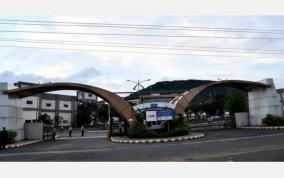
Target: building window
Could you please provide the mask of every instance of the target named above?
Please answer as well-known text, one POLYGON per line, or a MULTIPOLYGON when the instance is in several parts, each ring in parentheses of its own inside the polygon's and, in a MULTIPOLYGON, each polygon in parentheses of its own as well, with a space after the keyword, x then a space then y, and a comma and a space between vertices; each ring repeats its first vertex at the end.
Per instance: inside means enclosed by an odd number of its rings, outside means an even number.
POLYGON ((33 104, 33 101, 29 100, 28 101, 27 99, 26 104, 33 104))
POLYGON ((92 94, 89 93, 88 96, 91 97, 92 97, 92 94))
POLYGON ((63 123, 68 123, 68 121, 67 120, 63 120, 63 123))
POLYGON ((51 103, 46 103, 46 107, 51 107, 51 103))
POLYGON ((67 108, 68 108, 68 104, 64 104, 64 107, 67 108))

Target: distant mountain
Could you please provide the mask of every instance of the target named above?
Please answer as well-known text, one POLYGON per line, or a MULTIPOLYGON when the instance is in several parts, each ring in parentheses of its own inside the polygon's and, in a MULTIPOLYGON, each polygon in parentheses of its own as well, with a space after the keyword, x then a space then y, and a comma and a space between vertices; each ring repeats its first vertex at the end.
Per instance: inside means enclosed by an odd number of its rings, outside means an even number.
MULTIPOLYGON (((141 90, 140 91, 140 95, 149 95, 152 93, 170 94, 171 93, 182 93, 200 85, 212 82, 214 81, 208 80, 200 80, 190 79, 188 80, 180 80, 168 81, 164 81, 158 82, 145 88, 141 90)), ((126 99, 137 99, 139 95, 138 96, 138 92, 135 92, 126 97, 126 99)))
MULTIPOLYGON (((161 95, 166 94, 172 94, 170 93, 180 94, 191 89, 199 86, 205 84, 213 82, 215 82, 211 80, 201 80, 191 79, 187 80, 183 80, 165 81, 158 82, 145 88, 141 90, 139 95, 138 92, 133 93, 126 97, 125 99, 129 100, 132 99, 138 99, 138 96, 145 95, 149 95, 155 93, 160 93, 161 95)), ((225 96, 230 92, 234 90, 236 90, 240 91, 240 90, 229 87, 219 86, 214 86, 209 88, 208 88, 203 91, 196 97, 195 98, 191 104, 192 105, 194 105, 206 102, 214 98, 214 96, 225 96)), ((246 91, 242 91, 240 92, 244 92, 246 91)))

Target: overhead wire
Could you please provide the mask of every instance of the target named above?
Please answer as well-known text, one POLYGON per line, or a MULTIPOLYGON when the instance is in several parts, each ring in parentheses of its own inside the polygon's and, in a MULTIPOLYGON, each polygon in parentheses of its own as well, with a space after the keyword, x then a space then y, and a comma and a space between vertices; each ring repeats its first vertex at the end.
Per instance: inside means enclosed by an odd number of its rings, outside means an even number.
POLYGON ((33 20, 29 20, 9 19, 0 19, 0 21, 4 21, 5 22, 0 22, 0 24, 8 24, 29 25, 37 25, 58 26, 86 26, 105 27, 126 28, 150 29, 169 30, 194 30, 201 31, 199 30, 206 31, 224 31, 237 32, 258 33, 270 33, 283 34, 284 30, 274 29, 264 29, 242 28, 226 28, 215 27, 193 26, 182 26, 168 25, 138 24, 116 23, 102 23, 86 22, 82 22, 60 21, 55 21, 33 20))
POLYGON ((0 45, 0 47, 4 47, 19 48, 38 49, 47 49, 58 50, 62 50, 81 51, 86 51, 93 52, 91 51, 102 52, 110 53, 108 52, 119 53, 127 53, 146 54, 151 54, 170 55, 184 55, 199 56, 218 57, 228 57, 247 58, 258 58, 262 59, 273 58, 278 58, 276 57, 268 57, 252 56, 248 56, 230 55, 216 55, 212 54, 208 55, 204 54, 184 53, 166 53, 154 52, 136 51, 130 51, 112 50, 102 50, 90 49, 72 48, 62 48, 44 47, 26 46, 8 45, 0 45))
POLYGON ((191 51, 195 51, 216 52, 238 53, 259 54, 280 54, 284 55, 284 52, 271 52, 265 51, 267 52, 257 51, 250 51, 242 50, 244 51, 238 50, 219 50, 218 48, 210 49, 203 48, 199 49, 198 47, 191 46, 187 46, 187 48, 167 47, 162 46, 158 45, 148 45, 144 44, 140 45, 125 43, 113 43, 115 44, 110 43, 100 42, 95 42, 99 44, 97 44, 85 42, 83 43, 79 41, 71 41, 51 40, 46 40, 26 39, 5 38, 0 38, 0 41, 14 42, 27 43, 56 44, 66 45, 87 46, 93 46, 110 47, 129 48, 156 49, 163 50, 161 49, 171 50, 175 50, 186 51, 186 50, 191 51))
POLYGON ((196 35, 173 35, 153 34, 143 34, 123 33, 105 33, 85 32, 65 32, 45 31, 40 31, 20 30, 0 30, 0 32, 9 33, 31 33, 50 34, 55 34, 74 35, 85 35, 104 36, 126 36, 145 37, 163 37, 178 38, 182 37, 183 38, 208 38, 213 39, 211 38, 222 39, 234 39, 241 40, 245 39, 256 40, 284 40, 284 38, 274 37, 244 37, 220 36, 216 36, 196 35))

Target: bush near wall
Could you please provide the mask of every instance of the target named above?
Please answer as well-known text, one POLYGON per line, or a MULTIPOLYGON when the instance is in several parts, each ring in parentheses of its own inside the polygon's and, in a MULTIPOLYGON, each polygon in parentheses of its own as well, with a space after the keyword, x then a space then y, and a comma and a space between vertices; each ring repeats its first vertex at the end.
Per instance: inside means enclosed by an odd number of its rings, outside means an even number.
POLYGON ((183 122, 173 120, 170 125, 171 128, 169 132, 168 131, 167 129, 159 130, 156 131, 152 130, 148 130, 145 125, 139 122, 135 122, 130 128, 128 131, 128 137, 133 138, 155 138, 172 137, 176 136, 187 135, 190 130, 190 127, 183 122))
POLYGON ((14 143, 17 135, 17 132, 12 130, 8 130, 8 143, 11 144, 9 143, 14 143))
POLYGON ((267 114, 265 118, 263 118, 262 123, 263 124, 267 126, 284 126, 284 117, 272 115, 271 114, 267 114))

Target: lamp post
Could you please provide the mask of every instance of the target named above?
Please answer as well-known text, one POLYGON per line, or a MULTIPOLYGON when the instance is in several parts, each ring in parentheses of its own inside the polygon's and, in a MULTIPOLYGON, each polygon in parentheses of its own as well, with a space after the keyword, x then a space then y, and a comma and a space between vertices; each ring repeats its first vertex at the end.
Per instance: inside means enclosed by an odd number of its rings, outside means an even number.
POLYGON ((144 85, 143 87, 142 83, 152 80, 150 79, 146 79, 148 80, 141 80, 143 81, 138 80, 138 81, 127 80, 125 81, 135 83, 135 87, 134 85, 133 90, 136 90, 136 88, 138 92, 139 102, 140 104, 140 86, 143 90, 144 89, 144 85))

